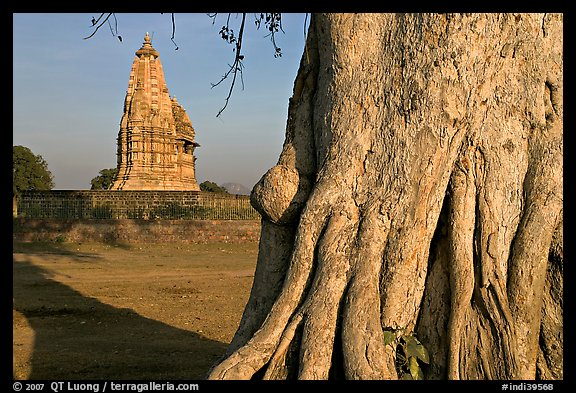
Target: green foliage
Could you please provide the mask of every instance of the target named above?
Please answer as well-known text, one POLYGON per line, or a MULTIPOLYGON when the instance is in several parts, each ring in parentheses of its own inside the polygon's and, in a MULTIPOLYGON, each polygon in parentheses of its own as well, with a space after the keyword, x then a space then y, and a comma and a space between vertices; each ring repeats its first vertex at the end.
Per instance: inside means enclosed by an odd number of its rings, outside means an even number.
POLYGON ((405 352, 409 357, 416 358, 427 364, 430 362, 428 352, 424 346, 413 336, 404 336, 403 338, 405 345, 405 352))
POLYGON ((19 196, 21 192, 32 190, 50 190, 54 187, 53 176, 49 170, 46 161, 39 155, 35 155, 29 148, 22 146, 13 146, 13 194, 19 196))
POLYGON ((224 188, 219 186, 215 183, 210 181, 204 181, 204 182, 199 185, 199 186, 201 190, 206 192, 223 193, 228 194, 228 191, 224 188))
POLYGON ((384 330, 384 345, 388 345, 393 343, 395 341, 396 337, 396 335, 394 331, 390 330, 384 330))
POLYGON ((118 168, 110 168, 108 169, 103 169, 99 171, 99 175, 95 177, 91 180, 91 190, 108 190, 112 186, 113 182, 116 177, 118 173, 118 168))
POLYGON ((410 334, 403 334, 398 330, 384 329, 384 345, 396 345, 396 369, 401 380, 424 380, 424 375, 421 367, 421 363, 428 364, 430 363, 429 353, 422 343, 414 336, 410 334))

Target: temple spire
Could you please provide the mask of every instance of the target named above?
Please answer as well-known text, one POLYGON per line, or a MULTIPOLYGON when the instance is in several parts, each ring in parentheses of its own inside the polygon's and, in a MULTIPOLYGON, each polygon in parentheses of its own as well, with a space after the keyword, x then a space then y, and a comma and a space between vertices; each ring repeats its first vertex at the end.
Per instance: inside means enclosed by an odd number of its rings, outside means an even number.
POLYGON ((141 48, 137 51, 132 65, 118 137, 118 174, 112 187, 113 190, 199 190, 195 175, 195 159, 193 155, 194 149, 199 146, 194 140, 195 133, 190 120, 184 109, 177 101, 170 98, 158 52, 152 47, 150 35, 146 33, 141 48))
POLYGON ((155 58, 159 57, 159 53, 152 47, 151 43, 151 39, 148 32, 146 32, 142 46, 136 53, 137 57, 148 56, 152 56, 155 58))

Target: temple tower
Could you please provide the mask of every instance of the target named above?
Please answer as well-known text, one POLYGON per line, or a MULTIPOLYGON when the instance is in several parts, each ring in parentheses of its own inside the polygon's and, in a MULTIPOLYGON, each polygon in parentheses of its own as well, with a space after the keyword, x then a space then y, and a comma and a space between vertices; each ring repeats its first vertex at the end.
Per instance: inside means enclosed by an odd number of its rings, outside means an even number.
POLYGON ((170 98, 158 52, 152 46, 147 32, 142 46, 137 52, 132 65, 117 142, 117 162, 118 174, 111 188, 113 190, 199 190, 195 175, 195 164, 194 149, 199 146, 195 141, 195 132, 189 117, 183 107, 177 102, 176 97, 170 98))

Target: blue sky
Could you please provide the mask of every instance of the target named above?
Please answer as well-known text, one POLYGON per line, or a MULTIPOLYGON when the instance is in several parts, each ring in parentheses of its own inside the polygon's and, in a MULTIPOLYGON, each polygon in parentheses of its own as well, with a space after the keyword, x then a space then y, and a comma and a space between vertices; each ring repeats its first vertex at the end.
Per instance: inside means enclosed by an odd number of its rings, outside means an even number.
MULTIPOLYGON (((282 22, 285 33, 277 35, 277 44, 282 50, 282 57, 274 59, 274 49, 264 28, 256 29, 253 15, 248 13, 244 41, 244 88, 238 83, 226 110, 217 119, 216 115, 223 105, 229 86, 228 81, 215 88, 210 88, 226 71, 233 58, 232 47, 221 39, 218 32, 225 22, 226 14, 218 14, 215 25, 206 14, 175 14, 177 51, 171 41, 172 27, 170 14, 150 13, 136 13, 116 14, 122 42, 113 37, 107 25, 89 40, 82 39, 91 34, 90 20, 100 14, 47 13, 41 14, 13 14, 13 144, 26 146, 46 160, 55 180, 55 189, 90 189, 90 181, 101 169, 116 167, 116 142, 131 65, 147 31, 153 37, 152 45, 160 54, 168 90, 186 110, 196 131, 196 141, 202 145, 196 151, 198 181, 210 180, 218 183, 237 182, 251 188, 268 169, 276 164, 284 139, 288 102, 304 46, 305 14, 283 14, 282 22)), ((232 14, 231 26, 239 26, 241 15, 232 14)))

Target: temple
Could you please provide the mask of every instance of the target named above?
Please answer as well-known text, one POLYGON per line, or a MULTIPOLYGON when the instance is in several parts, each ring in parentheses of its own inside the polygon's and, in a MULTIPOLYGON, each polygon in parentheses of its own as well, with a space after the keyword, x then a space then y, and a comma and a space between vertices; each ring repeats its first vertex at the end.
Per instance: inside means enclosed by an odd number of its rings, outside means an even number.
POLYGON ((176 97, 170 98, 158 52, 151 45, 150 36, 146 33, 142 47, 137 52, 132 65, 117 142, 117 162, 118 174, 112 185, 111 190, 181 190, 192 191, 199 190, 195 175, 195 164, 194 149, 200 145, 195 142, 195 132, 189 117, 183 107, 177 102, 176 97))

